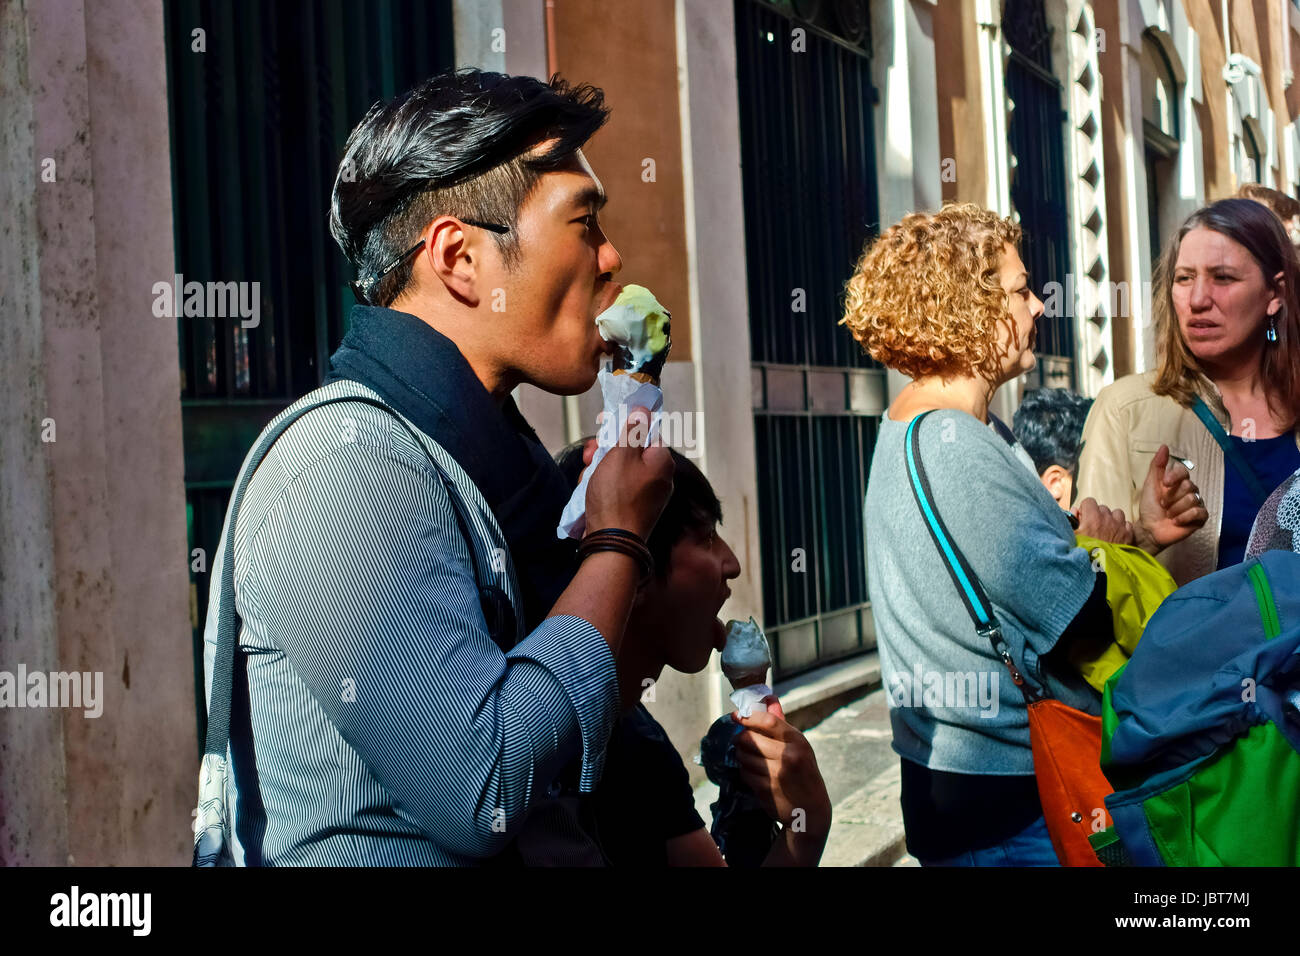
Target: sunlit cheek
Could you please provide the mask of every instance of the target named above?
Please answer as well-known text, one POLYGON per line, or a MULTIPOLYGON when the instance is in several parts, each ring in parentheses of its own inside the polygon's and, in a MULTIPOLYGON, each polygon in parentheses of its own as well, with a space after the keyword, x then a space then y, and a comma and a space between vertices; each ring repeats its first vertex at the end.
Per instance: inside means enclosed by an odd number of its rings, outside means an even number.
POLYGON ((1253 323, 1257 315, 1263 312, 1263 303, 1256 298, 1248 295, 1241 295, 1224 289, 1213 297, 1219 312, 1226 318, 1228 327, 1232 329, 1245 328, 1253 323))
POLYGON ((1267 323, 1266 311, 1267 301, 1254 300, 1250 302, 1241 302, 1233 304, 1232 311, 1225 312, 1229 317, 1228 328, 1230 333, 1239 339, 1250 337, 1267 323))

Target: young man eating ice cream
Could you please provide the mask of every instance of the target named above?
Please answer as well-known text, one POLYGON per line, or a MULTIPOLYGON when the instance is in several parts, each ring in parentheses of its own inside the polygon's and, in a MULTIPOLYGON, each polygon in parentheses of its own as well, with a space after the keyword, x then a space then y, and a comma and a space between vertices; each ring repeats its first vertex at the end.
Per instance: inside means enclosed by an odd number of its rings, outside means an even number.
MULTIPOLYGON (((674 490, 648 542, 655 564, 655 575, 638 592, 620 657, 621 713, 606 754, 604 774, 594 794, 594 822, 604 852, 613 866, 722 866, 727 864, 695 808, 687 772, 674 746, 641 698, 647 683, 657 681, 665 666, 686 674, 704 670, 714 650, 723 651, 728 635, 717 614, 730 593, 728 582, 741 574, 740 562, 716 529, 722 518, 720 504, 707 479, 690 460, 675 452, 674 490)), ((816 866, 830 830, 830 802, 811 747, 804 735, 786 721, 775 698, 769 698, 770 713, 757 708, 735 740, 740 776, 769 816, 785 825, 774 844, 762 847, 754 858, 769 866, 816 866), (802 826, 792 825, 802 809, 802 826)), ((559 457, 560 468, 574 486, 585 461, 591 461, 595 440, 570 445, 559 457)), ((750 672, 738 679, 746 683, 766 683, 766 665, 745 657, 750 672)))
MULTIPOLYGON (((587 534, 616 530, 628 548, 580 555, 574 542, 556 538, 555 527, 570 489, 509 396, 523 382, 563 396, 587 390, 609 348, 593 322, 616 298, 621 259, 598 222, 606 194, 580 149, 607 118, 599 89, 466 70, 438 76, 368 112, 349 138, 331 197, 330 230, 358 272, 349 329, 323 384, 269 425, 243 471, 251 473, 216 557, 204 656, 209 692, 231 699, 229 741, 204 757, 209 780, 229 766, 234 859, 248 865, 467 865, 486 861, 570 865, 604 863, 597 845, 571 813, 598 779, 626 676, 618 653, 644 564, 639 555, 671 488, 672 462, 666 449, 632 439, 611 450, 592 476, 586 500, 587 534), (238 645, 225 679, 212 679, 233 619, 238 645), (272 429, 310 406, 278 439, 272 429), (225 596, 228 562, 233 562, 233 591, 225 596)), ((222 828, 201 816, 201 853, 222 828)))

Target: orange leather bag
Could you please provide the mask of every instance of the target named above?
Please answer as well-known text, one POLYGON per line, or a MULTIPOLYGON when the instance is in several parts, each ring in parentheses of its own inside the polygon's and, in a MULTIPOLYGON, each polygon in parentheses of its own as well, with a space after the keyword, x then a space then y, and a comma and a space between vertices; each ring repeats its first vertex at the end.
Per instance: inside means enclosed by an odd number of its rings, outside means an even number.
POLYGON ((1031 743, 1037 787, 1048 831, 1059 861, 1065 866, 1102 866, 1089 841, 1089 834, 1107 829, 1112 822, 1103 800, 1114 790, 1100 769, 1101 717, 1087 714, 1052 698, 1042 698, 1028 704, 1031 743))

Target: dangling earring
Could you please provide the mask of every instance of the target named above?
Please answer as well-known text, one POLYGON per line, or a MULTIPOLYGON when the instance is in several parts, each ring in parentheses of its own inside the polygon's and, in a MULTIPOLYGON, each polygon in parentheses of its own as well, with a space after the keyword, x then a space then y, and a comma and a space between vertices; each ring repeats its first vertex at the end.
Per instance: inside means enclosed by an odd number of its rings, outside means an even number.
POLYGON ((1275 316, 1269 315, 1270 321, 1269 327, 1266 333, 1266 341, 1270 343, 1277 343, 1277 334, 1275 324, 1275 316))

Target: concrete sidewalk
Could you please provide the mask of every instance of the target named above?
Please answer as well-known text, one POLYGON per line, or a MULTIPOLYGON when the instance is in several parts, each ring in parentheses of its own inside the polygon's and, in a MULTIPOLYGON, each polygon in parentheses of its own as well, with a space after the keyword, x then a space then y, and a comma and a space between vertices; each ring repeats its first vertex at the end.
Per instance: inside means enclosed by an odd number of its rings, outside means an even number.
MULTIPOLYGON (((899 759, 890 747, 891 735, 884 691, 877 689, 838 708, 804 732, 815 751, 833 808, 831 831, 821 866, 867 866, 918 865, 906 852, 899 797, 900 788, 899 759)), ((718 787, 707 781, 695 789, 697 808, 707 824, 712 820, 708 806, 716 799, 718 787)))

